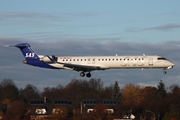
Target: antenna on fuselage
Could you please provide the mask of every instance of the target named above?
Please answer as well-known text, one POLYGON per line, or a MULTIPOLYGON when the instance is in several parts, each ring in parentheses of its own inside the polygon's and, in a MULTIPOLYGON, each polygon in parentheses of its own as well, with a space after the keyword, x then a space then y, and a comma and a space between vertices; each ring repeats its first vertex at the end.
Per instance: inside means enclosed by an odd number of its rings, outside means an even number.
POLYGON ((114 54, 117 56, 118 56, 118 54, 114 54))

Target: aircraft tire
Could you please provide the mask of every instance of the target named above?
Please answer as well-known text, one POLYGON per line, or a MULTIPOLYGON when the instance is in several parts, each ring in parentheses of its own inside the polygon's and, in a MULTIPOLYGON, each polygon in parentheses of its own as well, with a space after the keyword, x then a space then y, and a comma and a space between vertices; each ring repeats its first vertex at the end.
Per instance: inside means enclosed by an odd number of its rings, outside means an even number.
POLYGON ((91 73, 87 73, 86 76, 86 77, 90 78, 88 77, 91 77, 91 73))
POLYGON ((85 75, 84 71, 83 73, 82 71, 80 74, 81 77, 84 77, 85 75))

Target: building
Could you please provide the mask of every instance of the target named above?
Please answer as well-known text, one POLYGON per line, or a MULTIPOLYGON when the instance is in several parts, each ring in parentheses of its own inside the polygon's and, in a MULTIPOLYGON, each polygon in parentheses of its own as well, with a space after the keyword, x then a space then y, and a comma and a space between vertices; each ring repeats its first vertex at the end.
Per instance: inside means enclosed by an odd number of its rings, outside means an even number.
POLYGON ((114 108, 117 103, 117 101, 112 99, 104 99, 100 100, 92 99, 85 99, 87 100, 83 100, 81 106, 81 108, 82 112, 80 113, 89 113, 96 110, 94 110, 94 109, 96 105, 101 104, 105 105, 106 107, 107 105, 107 109, 105 109, 105 113, 106 112, 110 114, 114 113, 114 108))
POLYGON ((51 119, 53 117, 59 117, 59 118, 63 117, 67 117, 67 115, 72 111, 71 104, 72 106, 72 102, 70 100, 62 99, 51 99, 53 100, 45 98, 43 99, 34 99, 30 101, 30 109, 28 113, 29 113, 31 120, 46 119, 51 119))

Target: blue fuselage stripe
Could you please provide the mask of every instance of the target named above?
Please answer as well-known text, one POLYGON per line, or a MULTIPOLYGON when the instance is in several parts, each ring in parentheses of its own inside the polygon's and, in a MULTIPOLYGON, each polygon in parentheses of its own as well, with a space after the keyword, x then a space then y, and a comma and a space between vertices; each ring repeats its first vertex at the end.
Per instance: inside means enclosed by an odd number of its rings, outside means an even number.
POLYGON ((57 68, 52 66, 44 62, 42 62, 38 60, 28 60, 26 64, 27 64, 40 67, 43 68, 57 69, 59 68, 57 68))

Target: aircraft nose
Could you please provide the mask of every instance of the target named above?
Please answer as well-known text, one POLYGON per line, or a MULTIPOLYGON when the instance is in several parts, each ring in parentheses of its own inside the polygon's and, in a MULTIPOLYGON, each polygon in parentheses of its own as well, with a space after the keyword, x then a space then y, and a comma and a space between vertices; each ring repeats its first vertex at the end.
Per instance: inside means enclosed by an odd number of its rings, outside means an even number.
POLYGON ((171 63, 171 66, 175 66, 175 64, 173 63, 171 63))
POLYGON ((175 64, 169 61, 170 66, 175 66, 175 64))
POLYGON ((170 62, 169 61, 169 65, 168 69, 172 69, 175 65, 174 63, 170 62))

